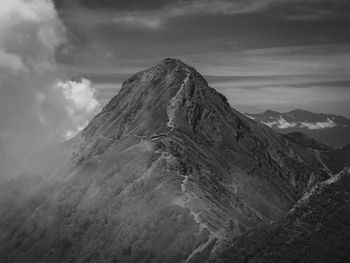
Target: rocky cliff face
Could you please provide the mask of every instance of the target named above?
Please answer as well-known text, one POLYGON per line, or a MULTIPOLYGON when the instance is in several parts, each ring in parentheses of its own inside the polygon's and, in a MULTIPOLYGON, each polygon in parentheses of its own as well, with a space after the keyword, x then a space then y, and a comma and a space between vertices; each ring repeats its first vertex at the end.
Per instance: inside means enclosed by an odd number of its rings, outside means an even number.
POLYGON ((231 239, 226 240, 221 247, 217 249, 217 254, 212 258, 211 262, 306 262, 348 262, 350 258, 350 250, 349 246, 350 238, 350 173, 349 169, 345 169, 339 174, 334 176, 328 180, 318 184, 302 198, 288 214, 282 219, 272 224, 262 226, 249 231, 241 236, 231 239))
POLYGON ((281 218, 311 186, 329 174, 329 169, 319 160, 304 154, 287 138, 275 133, 271 129, 252 120, 231 108, 225 97, 212 89, 196 70, 175 59, 166 59, 156 66, 134 75, 124 83, 122 89, 79 135, 70 142, 65 156, 54 170, 47 169, 40 172, 40 187, 19 206, 5 211, 1 221, 0 256, 6 262, 191 262, 204 253, 210 253, 217 241, 222 238, 228 225, 233 236, 239 235, 255 225, 281 218))

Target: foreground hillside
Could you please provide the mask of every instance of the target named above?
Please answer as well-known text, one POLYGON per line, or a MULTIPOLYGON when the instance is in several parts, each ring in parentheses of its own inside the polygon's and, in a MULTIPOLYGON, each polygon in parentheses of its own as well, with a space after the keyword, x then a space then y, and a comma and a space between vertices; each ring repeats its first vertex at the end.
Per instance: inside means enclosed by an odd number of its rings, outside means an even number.
POLYGON ((124 82, 121 90, 75 139, 64 145, 64 149, 57 151, 59 158, 51 158, 42 169, 28 172, 9 186, 14 196, 2 201, 0 225, 0 257, 3 262, 15 263, 66 262, 191 262, 203 254, 208 255, 226 235, 228 225, 232 236, 237 236, 258 225, 265 224, 283 217, 312 186, 328 177, 333 172, 319 156, 320 148, 277 134, 271 129, 252 120, 231 108, 225 97, 214 90, 196 70, 175 59, 166 59, 157 65, 134 75, 124 82))
POLYGON ((350 170, 346 169, 339 174, 324 182, 319 184, 304 196, 288 214, 285 218, 275 223, 264 226, 251 230, 239 237, 231 239, 228 238, 224 244, 217 250, 217 254, 213 257, 212 262, 277 262, 303 262, 307 263, 330 262, 349 262, 350 256, 350 170))

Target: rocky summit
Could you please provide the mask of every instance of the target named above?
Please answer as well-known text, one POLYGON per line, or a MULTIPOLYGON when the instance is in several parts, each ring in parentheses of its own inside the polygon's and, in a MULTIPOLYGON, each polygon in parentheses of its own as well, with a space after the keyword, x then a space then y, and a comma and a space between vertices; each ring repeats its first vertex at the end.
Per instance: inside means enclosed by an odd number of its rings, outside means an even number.
POLYGON ((284 136, 236 111, 230 106, 225 97, 209 86, 204 78, 193 68, 176 59, 165 59, 155 66, 132 76, 124 82, 120 91, 90 123, 83 131, 57 151, 59 157, 50 159, 42 170, 25 172, 22 177, 13 182, 23 196, 2 202, 0 229, 0 257, 3 262, 58 262, 62 263, 69 262, 203 262, 218 251, 220 243, 229 233, 231 237, 237 237, 258 225, 263 225, 283 218, 304 194, 320 182, 330 177, 334 170, 322 156, 332 160, 333 149, 298 136, 284 136))

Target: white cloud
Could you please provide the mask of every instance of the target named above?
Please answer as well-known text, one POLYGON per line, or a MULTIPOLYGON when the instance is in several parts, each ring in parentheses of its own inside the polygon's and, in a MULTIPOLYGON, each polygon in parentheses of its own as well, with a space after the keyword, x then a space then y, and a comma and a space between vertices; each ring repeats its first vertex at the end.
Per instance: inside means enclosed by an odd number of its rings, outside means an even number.
POLYGON ((95 97, 96 93, 96 89, 92 85, 91 81, 87 79, 83 78, 79 80, 81 81, 70 80, 63 82, 59 82, 55 88, 64 96, 66 107, 67 112, 70 117, 73 124, 73 127, 64 131, 64 136, 66 139, 71 137, 84 128, 92 117, 97 114, 100 109, 101 109, 100 104, 95 97))
POLYGON ((308 122, 301 122, 300 124, 304 127, 308 128, 310 130, 323 129, 336 127, 337 125, 333 120, 329 119, 326 120, 328 121, 322 122, 318 122, 314 123, 308 122))
POLYGON ((65 82, 60 82, 57 87, 62 90, 65 97, 71 103, 72 107, 70 109, 71 112, 84 112, 89 113, 95 110, 99 106, 99 102, 95 99, 94 94, 95 96, 96 90, 92 86, 90 80, 82 78, 80 82, 70 80, 65 82))
POLYGON ((276 127, 280 129, 284 129, 296 127, 298 125, 295 123, 291 123, 286 121, 284 118, 280 117, 280 118, 274 121, 270 122, 261 122, 264 124, 270 127, 276 127))
POLYGON ((316 123, 308 122, 300 122, 298 121, 294 122, 290 122, 286 121, 283 117, 280 116, 279 118, 274 120, 270 122, 261 122, 265 125, 269 126, 270 128, 275 127, 281 129, 293 128, 295 127, 302 128, 306 128, 310 130, 323 129, 336 127, 337 125, 333 120, 329 119, 326 120, 328 121, 320 122, 314 122, 316 123))

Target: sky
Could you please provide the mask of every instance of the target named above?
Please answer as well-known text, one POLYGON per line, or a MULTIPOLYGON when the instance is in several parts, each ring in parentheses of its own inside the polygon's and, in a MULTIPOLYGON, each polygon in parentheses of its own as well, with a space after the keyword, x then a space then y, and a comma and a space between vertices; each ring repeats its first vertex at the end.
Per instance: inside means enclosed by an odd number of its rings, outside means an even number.
POLYGON ((350 118, 350 1, 344 0, 141 0, 0 0, 0 165, 2 174, 7 164, 20 163, 34 152, 38 151, 49 143, 68 139, 84 127, 119 90, 123 81, 136 72, 152 66, 167 57, 175 57, 196 68, 208 81, 210 85, 226 96, 233 107, 240 111, 254 113, 266 110, 286 111, 298 108, 319 112, 340 114, 350 118))
POLYGON ((70 67, 72 74, 81 75, 91 79, 98 91, 98 99, 103 105, 116 93, 122 81, 135 72, 151 66, 166 57, 176 57, 193 66, 209 81, 210 85, 227 96, 233 107, 244 112, 259 112, 269 109, 280 111, 287 111, 298 108, 319 112, 340 114, 350 117, 350 2, 346 0, 171 0, 125 0, 56 0, 58 14, 68 31, 69 44, 63 47, 57 57, 62 67, 70 67))

